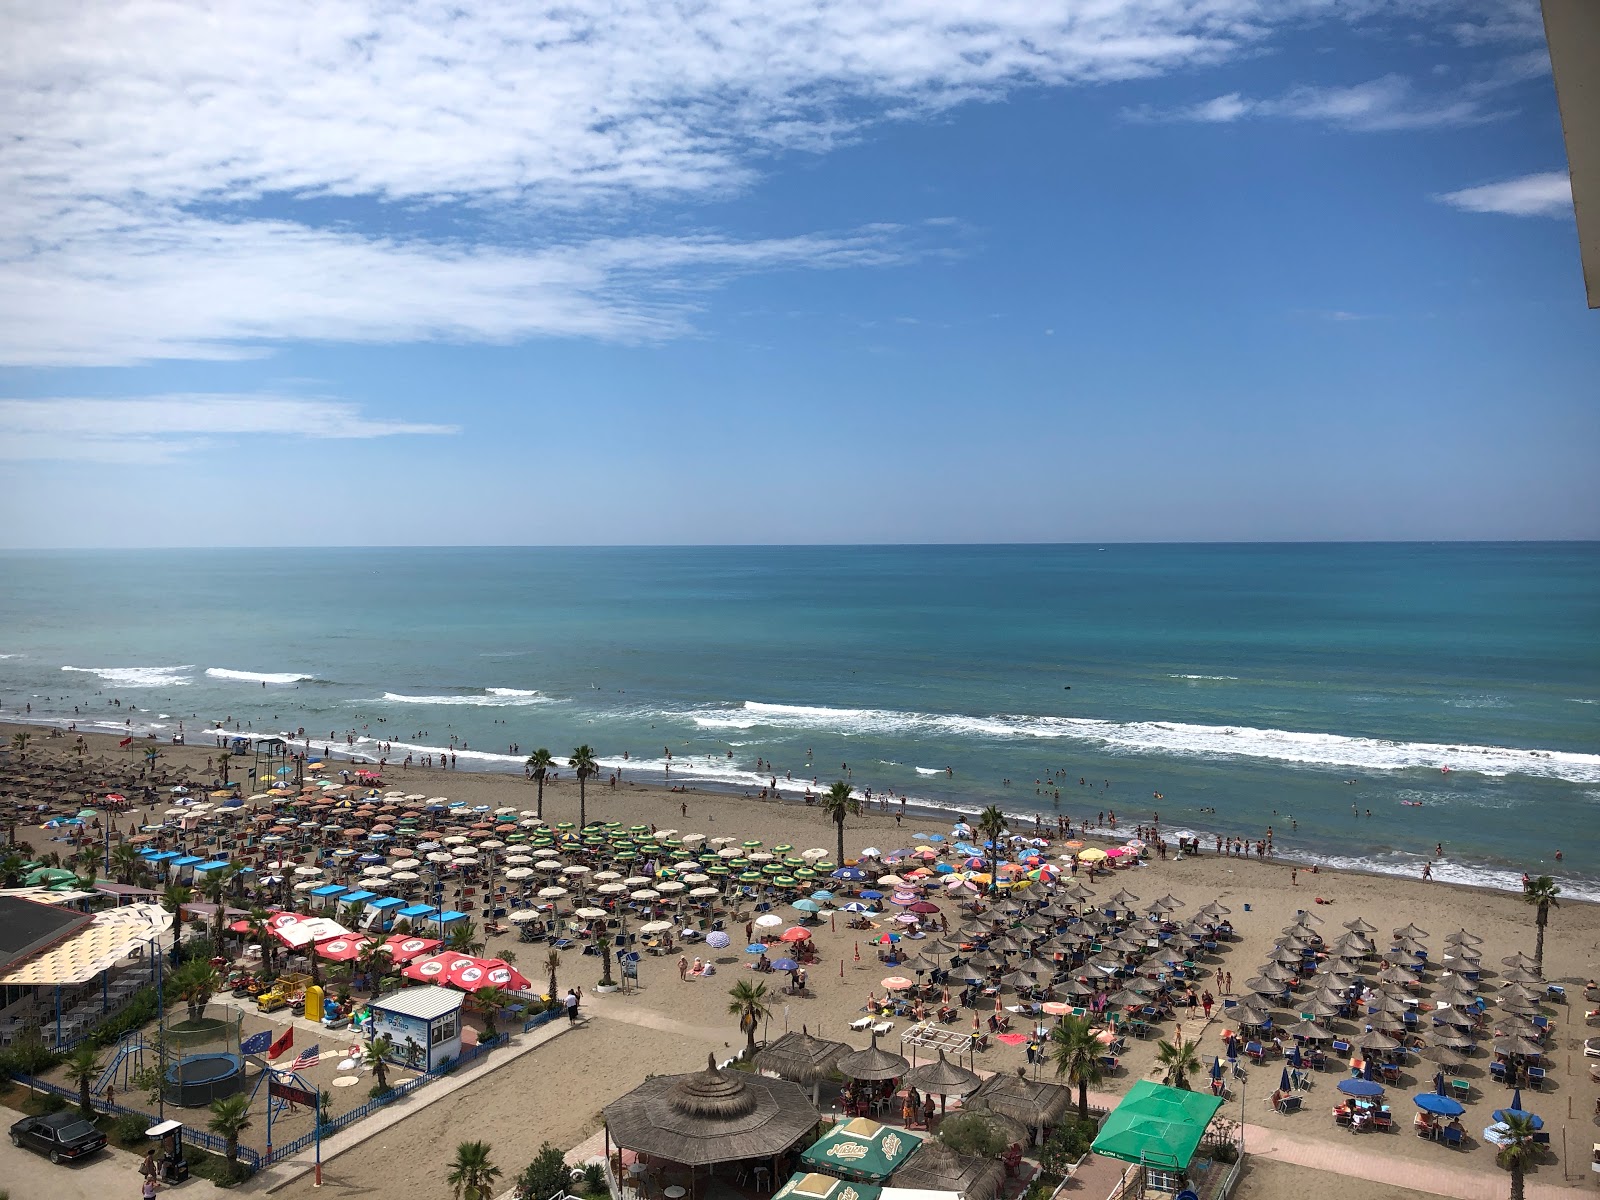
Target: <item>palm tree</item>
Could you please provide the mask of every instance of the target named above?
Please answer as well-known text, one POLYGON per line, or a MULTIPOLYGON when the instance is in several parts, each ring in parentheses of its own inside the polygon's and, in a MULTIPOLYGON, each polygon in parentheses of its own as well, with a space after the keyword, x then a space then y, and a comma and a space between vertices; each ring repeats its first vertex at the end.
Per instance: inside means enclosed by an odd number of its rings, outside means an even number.
POLYGON ((368 1043, 362 1053, 362 1063, 374 1073, 377 1087, 380 1093, 388 1091, 387 1069, 388 1065, 385 1055, 392 1049, 392 1039, 386 1034, 368 1043))
POLYGON ((561 962, 560 952, 551 948, 547 953, 545 960, 545 967, 548 972, 549 984, 549 996, 552 1001, 558 998, 558 986, 557 977, 561 962))
POLYGON ((599 767, 595 759, 595 752, 585 744, 575 748, 568 764, 575 770, 580 786, 580 814, 579 829, 586 828, 586 811, 585 784, 587 778, 598 773, 599 767))
POLYGON ((1050 1052, 1057 1076, 1064 1077, 1078 1088, 1079 1121, 1087 1121, 1089 1117, 1087 1098, 1088 1086, 1101 1082, 1103 1075, 1100 1059, 1102 1048, 1097 1039, 1093 1023, 1089 1018, 1065 1015, 1051 1032, 1050 1052))
POLYGON ((209 962, 199 959, 195 959, 183 965, 173 977, 180 998, 188 1007, 190 1020, 197 1021, 203 1016, 205 1007, 221 985, 221 978, 209 962))
POLYGON ((526 765, 537 786, 536 817, 543 819, 543 790, 548 770, 556 763, 548 749, 541 747, 535 750, 526 761, 526 765))
POLYGON ((26 750, 32 739, 32 734, 25 731, 20 731, 12 734, 11 741, 12 748, 16 753, 19 761, 26 761, 26 750))
POLYGON ((249 910, 246 918, 249 924, 248 938, 261 949, 261 960, 264 969, 270 972, 274 958, 274 939, 269 922, 272 914, 270 910, 255 904, 249 910))
POLYGON ((771 1016, 771 1010, 767 1000, 766 984, 742 980, 734 985, 729 991, 730 1001, 727 1012, 738 1017, 740 1030, 747 1036, 746 1059, 752 1059, 756 1051, 756 1034, 761 1022, 771 1016))
POLYGON ((228 778, 229 766, 232 756, 230 752, 224 750, 217 755, 217 761, 221 782, 225 787, 229 782, 228 778))
POLYGON ((13 852, 5 855, 0 861, 0 887, 11 888, 20 887, 25 876, 24 868, 28 860, 22 856, 13 852))
POLYGON ((173 931, 173 964, 180 962, 181 954, 180 950, 185 906, 191 902, 193 897, 192 889, 183 885, 170 884, 165 888, 160 901, 161 905, 174 916, 173 931))
POLYGON ((490 1038, 497 1036, 494 1017, 512 1002, 513 998, 509 993, 495 986, 487 986, 477 990, 471 997, 472 1006, 483 1015, 486 1035, 490 1038))
POLYGON ((470 1141, 459 1143, 447 1177, 456 1200, 488 1200, 494 1193, 494 1184, 501 1174, 501 1170, 489 1158, 491 1148, 488 1142, 470 1141))
POLYGON ((1191 1090, 1188 1081, 1188 1076, 1200 1070, 1202 1065, 1194 1043, 1180 1040, 1170 1042, 1163 1040, 1158 1043, 1158 1062, 1165 1070, 1163 1082, 1168 1086, 1181 1090, 1191 1090))
POLYGON ((821 799, 822 810, 835 822, 837 839, 837 860, 841 865, 845 862, 844 847, 844 825, 846 816, 860 814, 860 804, 848 782, 838 780, 821 799))
POLYGON ((88 876, 91 888, 95 878, 95 873, 101 864, 102 852, 94 847, 84 847, 73 856, 73 869, 81 876, 88 876))
POLYGON ((240 867, 230 866, 208 873, 201 884, 200 889, 206 900, 216 906, 213 922, 213 940, 220 948, 224 933, 226 902, 234 876, 239 873, 240 867))
POLYGON ((989 889, 991 893, 998 891, 998 860, 1000 841, 1006 830, 1006 818, 997 806, 989 805, 978 816, 978 829, 989 845, 988 855, 990 862, 990 882, 989 889))
POLYGON ((80 1112, 86 1119, 93 1120, 95 1114, 91 1102, 90 1090, 104 1066, 95 1047, 87 1042, 75 1049, 65 1064, 66 1076, 69 1082, 78 1087, 80 1112))
POLYGON ((1524 896, 1525 902, 1536 906, 1536 947, 1535 951, 1536 971, 1542 978, 1542 965, 1545 935, 1550 908, 1559 907, 1555 899, 1562 891, 1550 876, 1542 875, 1524 884, 1524 896))
POLYGON ((138 873, 143 866, 143 860, 134 846, 128 843, 120 843, 112 849, 110 857, 112 876, 121 884, 132 885, 138 873))
POLYGON ((208 1130, 225 1139, 225 1156, 231 1178, 237 1174, 239 1138, 240 1133, 251 1125, 249 1114, 250 1097, 244 1093, 213 1101, 210 1107, 211 1117, 208 1123, 208 1130))
POLYGON ((1510 1200, 1524 1200, 1525 1192, 1524 1174, 1526 1165, 1537 1152, 1535 1117, 1528 1113, 1516 1114, 1506 1113, 1503 1120, 1503 1144, 1495 1156, 1499 1165, 1509 1169, 1511 1176, 1510 1200))
POLYGON ((367 941, 361 948, 355 961, 358 970, 366 976, 373 1000, 379 996, 381 988, 381 981, 387 967, 392 961, 391 952, 381 941, 367 941))
POLYGON ((485 949, 485 944, 476 926, 471 921, 461 921, 452 925, 447 938, 447 948, 458 953, 470 955, 480 954, 485 949))

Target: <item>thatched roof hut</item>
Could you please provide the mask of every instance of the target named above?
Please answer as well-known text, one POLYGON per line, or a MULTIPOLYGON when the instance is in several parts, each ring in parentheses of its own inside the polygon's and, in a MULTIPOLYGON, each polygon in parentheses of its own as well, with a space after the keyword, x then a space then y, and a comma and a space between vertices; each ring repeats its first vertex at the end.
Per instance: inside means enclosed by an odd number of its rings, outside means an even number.
POLYGON ((769 1158, 786 1151, 808 1136, 821 1118, 801 1087, 791 1082, 738 1071, 723 1071, 711 1057, 704 1072, 651 1078, 602 1110, 609 1136, 618 1146, 692 1167, 742 1159, 769 1158))
POLYGON ((974 1091, 983 1083, 981 1077, 957 1064, 947 1062, 945 1051, 941 1048, 936 1062, 931 1062, 918 1066, 907 1073, 903 1082, 924 1092, 942 1096, 962 1096, 974 1091))
POLYGON ((837 1060, 851 1051, 849 1044, 818 1038, 802 1030, 788 1032, 756 1055, 755 1064, 758 1069, 805 1086, 813 1086, 830 1075, 837 1060))
POLYGON ((992 1200, 997 1195, 1004 1180, 1004 1168, 1001 1163, 974 1156, 961 1155, 936 1140, 928 1140, 910 1160, 888 1179, 888 1186, 896 1188, 959 1192, 967 1200, 992 1200))
POLYGON ((1034 1131, 1036 1142, 1042 1137, 1045 1127, 1058 1124, 1073 1107, 1072 1090, 1066 1086, 1027 1078, 1013 1074, 996 1074, 983 1082, 976 1092, 967 1098, 963 1106, 968 1110, 991 1110, 1009 1118, 1034 1131))
POLYGON ((869 1048, 842 1056, 836 1062, 836 1069, 849 1078, 861 1081, 880 1081, 900 1078, 910 1070, 909 1061, 902 1056, 880 1049, 877 1044, 877 1036, 874 1032, 869 1048))

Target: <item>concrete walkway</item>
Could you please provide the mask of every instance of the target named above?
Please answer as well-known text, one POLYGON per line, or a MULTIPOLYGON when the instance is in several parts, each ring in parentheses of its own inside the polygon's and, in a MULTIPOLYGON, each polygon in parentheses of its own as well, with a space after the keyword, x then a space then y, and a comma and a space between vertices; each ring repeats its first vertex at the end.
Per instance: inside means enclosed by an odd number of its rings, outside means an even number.
MULTIPOLYGON (((557 1037, 572 1026, 566 1019, 555 1019, 529 1033, 515 1033, 509 1045, 496 1048, 479 1061, 422 1087, 323 1140, 321 1147, 321 1160, 324 1164, 397 1123, 449 1097, 480 1079, 528 1054, 557 1037)), ((316 1163, 316 1149, 313 1145, 291 1158, 260 1171, 237 1190, 270 1194, 313 1171, 316 1163)))

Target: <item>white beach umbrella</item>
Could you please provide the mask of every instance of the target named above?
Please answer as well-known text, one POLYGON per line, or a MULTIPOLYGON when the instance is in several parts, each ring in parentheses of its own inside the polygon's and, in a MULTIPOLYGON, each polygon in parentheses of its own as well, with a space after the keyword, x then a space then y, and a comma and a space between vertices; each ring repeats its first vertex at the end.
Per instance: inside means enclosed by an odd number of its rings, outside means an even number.
POLYGON ((506 856, 503 861, 509 865, 516 866, 524 865, 534 861, 530 855, 524 854, 514 854, 506 856))
POLYGON ((298 892, 305 891, 315 887, 320 886, 316 880, 308 880, 294 884, 294 890, 298 892))
POLYGON ((623 881, 627 886, 632 887, 645 886, 652 882, 649 877, 636 875, 627 878, 623 881))
POLYGON ((673 923, 666 921, 652 921, 644 924, 639 927, 639 932, 646 935, 650 935, 664 932, 673 928, 673 923))
POLYGON ((559 857, 559 851, 547 847, 535 849, 531 852, 534 858, 547 859, 559 857))
POLYGON ((429 852, 426 857, 428 862, 437 863, 448 863, 453 861, 453 856, 447 852, 441 851, 429 852))
POLYGON ((509 806, 504 806, 494 810, 494 815, 506 815, 516 813, 515 809, 509 806))
POLYGON ((580 918, 588 920, 595 920, 602 919, 607 915, 605 910, 592 907, 585 907, 574 910, 574 915, 580 918))
POLYGON ((770 913, 760 915, 755 919, 754 924, 759 927, 768 928, 782 926, 785 922, 779 917, 770 913))
POLYGON ((774 860, 774 856, 772 853, 765 851, 756 851, 751 853, 747 856, 750 861, 756 863, 766 863, 774 860))
POLYGON ((719 857, 725 859, 730 859, 743 857, 744 851, 740 848, 736 846, 725 846, 717 851, 719 857))
POLYGON ((561 869, 562 863, 557 859, 546 858, 538 860, 534 865, 535 869, 543 871, 557 871, 561 869))
POLYGON ((392 882, 410 883, 420 879, 419 875, 412 871, 396 871, 389 877, 392 882))
POLYGON ((482 841, 478 845, 480 850, 498 850, 504 848, 505 844, 502 840, 491 837, 482 841))
POLYGON ((708 883, 710 877, 702 873, 689 873, 682 877, 683 882, 692 885, 698 885, 708 883))
POLYGON ((533 871, 529 868, 520 866, 511 868, 505 872, 505 878, 509 880, 515 881, 527 878, 533 875, 533 871))
POLYGON ((596 890, 598 893, 608 895, 616 895, 626 892, 628 889, 625 884, 618 882, 601 884, 596 890))
POLYGON ((521 924, 541 919, 541 914, 535 910, 514 910, 509 915, 509 920, 514 923, 521 924))
POLYGON ((540 889, 537 894, 540 898, 553 899, 562 897, 568 894, 567 889, 560 887, 551 886, 540 889))
POLYGON ((803 851, 800 857, 809 862, 814 862, 827 858, 830 852, 824 849, 818 848, 813 848, 803 851))
POLYGON ((370 877, 380 877, 388 875, 395 869, 385 864, 372 864, 363 869, 363 875, 370 877))
POLYGON ((687 885, 685 883, 676 881, 664 881, 656 885, 656 890, 663 894, 677 893, 684 891, 687 885))
POLYGON ((699 833, 690 833, 683 836, 681 840, 683 844, 686 848, 691 847, 705 841, 706 835, 699 833))
POLYGON ((449 846, 460 846, 465 844, 468 840, 464 835, 452 835, 442 839, 442 844, 449 846))
POLYGON ((622 878, 618 872, 611 870, 603 870, 593 874, 593 879, 598 882, 610 882, 622 878))
POLYGON ((306 877, 311 876, 319 876, 324 873, 321 868, 309 866, 300 866, 293 869, 293 873, 298 876, 306 877))
POLYGON ((720 893, 718 889, 713 887, 696 887, 688 893, 692 898, 700 899, 718 896, 720 893))
POLYGON ((661 829, 651 836, 658 840, 663 841, 676 836, 678 832, 676 829, 661 829))
POLYGON ((590 868, 584 865, 578 864, 574 864, 563 867, 562 874, 570 876, 580 876, 590 873, 590 868))
POLYGON ((659 899, 659 893, 655 890, 646 888, 636 890, 630 893, 630 898, 636 900, 645 901, 659 899))

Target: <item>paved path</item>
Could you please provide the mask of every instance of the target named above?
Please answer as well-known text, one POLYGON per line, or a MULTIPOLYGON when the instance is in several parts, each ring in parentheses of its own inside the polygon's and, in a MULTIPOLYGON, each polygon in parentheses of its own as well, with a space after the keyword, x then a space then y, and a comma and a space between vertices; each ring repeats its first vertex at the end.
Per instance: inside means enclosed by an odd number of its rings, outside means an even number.
MULTIPOLYGON (((138 1196, 141 1184, 138 1169, 142 1156, 110 1147, 82 1163, 52 1165, 44 1155, 14 1147, 0 1134, 0 1185, 9 1191, 14 1200, 116 1200, 138 1196)), ((226 1195, 208 1180, 192 1177, 178 1189, 186 1199, 220 1197, 226 1195)), ((12 1119, 17 1119, 10 1109, 0 1109, 12 1119)))

